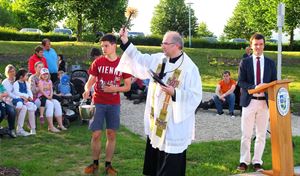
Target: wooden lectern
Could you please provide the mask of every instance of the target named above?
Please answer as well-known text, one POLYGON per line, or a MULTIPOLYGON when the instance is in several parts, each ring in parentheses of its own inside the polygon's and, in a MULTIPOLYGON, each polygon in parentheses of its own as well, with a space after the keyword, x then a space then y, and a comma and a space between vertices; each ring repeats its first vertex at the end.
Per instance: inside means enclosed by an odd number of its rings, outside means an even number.
POLYGON ((268 101, 270 117, 271 142, 272 156, 272 170, 267 170, 262 172, 263 174, 275 176, 294 176, 294 164, 293 155, 292 140, 291 123, 290 104, 290 100, 288 90, 288 84, 292 81, 286 80, 278 80, 267 84, 257 87, 259 88, 248 90, 249 94, 252 94, 260 92, 268 92, 268 101))

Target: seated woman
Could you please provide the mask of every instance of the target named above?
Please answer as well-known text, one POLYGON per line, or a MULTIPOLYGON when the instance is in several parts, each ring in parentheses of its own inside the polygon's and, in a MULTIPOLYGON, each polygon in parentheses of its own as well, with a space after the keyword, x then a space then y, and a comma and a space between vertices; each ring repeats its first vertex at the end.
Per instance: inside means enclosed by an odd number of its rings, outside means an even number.
POLYGON ((8 135, 13 138, 17 137, 16 136, 16 134, 14 130, 15 126, 14 128, 15 122, 16 112, 13 106, 9 105, 10 104, 5 103, 5 100, 8 96, 8 94, 6 90, 2 84, 2 74, 0 74, 0 123, 1 123, 3 119, 7 116, 8 126, 8 135))
MULTIPOLYGON (((30 125, 32 128, 31 133, 26 132, 23 128, 26 115, 27 111, 27 107, 23 103, 19 102, 21 103, 16 104, 17 118, 17 128, 16 130, 17 136, 27 136, 31 134, 36 134, 35 129, 35 122, 34 111, 33 114, 29 112, 29 121, 30 125)), ((5 102, 10 105, 13 105, 12 99, 14 99, 21 98, 16 94, 15 93, 14 88, 13 86, 15 81, 16 71, 15 67, 12 65, 10 64, 5 67, 5 75, 7 78, 3 80, 2 84, 6 90, 8 94, 8 98, 6 98, 5 102)))

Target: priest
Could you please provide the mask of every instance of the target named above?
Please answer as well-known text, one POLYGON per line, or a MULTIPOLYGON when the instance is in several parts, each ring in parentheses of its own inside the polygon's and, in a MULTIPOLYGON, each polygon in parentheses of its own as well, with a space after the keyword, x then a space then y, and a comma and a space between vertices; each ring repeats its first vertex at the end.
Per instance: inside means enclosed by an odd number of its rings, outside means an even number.
POLYGON ((120 46, 124 52, 118 65, 117 70, 131 74, 140 79, 147 79, 151 78, 148 89, 144 118, 144 122, 145 132, 147 136, 143 174, 145 175, 158 176, 163 175, 184 176, 186 168, 186 151, 191 142, 194 138, 195 134, 195 110, 200 103, 202 98, 202 86, 201 79, 198 68, 183 50, 183 40, 179 33, 174 31, 170 31, 165 34, 161 46, 163 53, 147 54, 142 54, 128 39, 128 33, 126 28, 122 28, 119 33, 122 42, 120 46))

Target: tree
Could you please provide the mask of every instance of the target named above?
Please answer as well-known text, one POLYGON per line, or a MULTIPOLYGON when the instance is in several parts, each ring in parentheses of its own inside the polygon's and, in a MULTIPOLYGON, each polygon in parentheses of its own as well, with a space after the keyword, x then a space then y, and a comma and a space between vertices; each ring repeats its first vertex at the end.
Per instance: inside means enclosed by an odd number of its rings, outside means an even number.
POLYGON ((96 32, 98 31, 111 32, 113 27, 119 28, 125 22, 125 17, 124 13, 127 5, 127 0, 113 0, 109 1, 101 0, 102 1, 96 0, 86 0, 83 4, 81 0, 72 0, 74 1, 69 1, 63 5, 64 10, 67 16, 70 25, 71 24, 76 25, 77 35, 78 41, 81 41, 82 31, 90 31, 96 32))
POLYGON ((127 0, 116 0, 106 1, 104 0, 99 3, 99 0, 94 0, 87 14, 87 19, 90 24, 91 24, 92 28, 93 29, 89 31, 97 32, 98 31, 108 32, 112 32, 112 28, 119 28, 124 24, 126 19, 124 14, 127 6, 127 0), (98 10, 101 9, 103 10, 98 10))
POLYGON ((294 39, 294 31, 295 29, 300 27, 300 1, 285 0, 283 1, 285 4, 285 25, 284 30, 289 33, 290 39, 290 45, 291 49, 293 47, 294 39))
MULTIPOLYGON (((166 32, 170 30, 177 31, 182 34, 184 35, 188 35, 189 23, 189 10, 188 6, 184 3, 184 0, 160 0, 159 4, 155 7, 155 9, 153 17, 151 21, 151 32, 154 34, 162 35, 166 32)), ((194 14, 194 10, 192 8, 191 11, 191 33, 194 35, 197 27, 197 22, 196 24, 197 19, 194 14)))
MULTIPOLYGON (((279 3, 279 0, 240 0, 234 10, 233 15, 229 20, 224 28, 224 32, 228 38, 249 38, 253 33, 258 32, 263 33, 266 37, 270 37, 273 31, 277 31, 277 7, 279 3)), ((298 27, 300 27, 300 1, 288 0, 282 0, 285 4, 285 22, 284 31, 288 32, 290 36, 290 45, 292 46, 294 39, 294 30, 298 27)))
POLYGON ((272 30, 276 29, 276 19, 274 19, 274 15, 276 16, 275 12, 269 9, 276 8, 276 3, 272 2, 269 0, 240 0, 234 10, 233 15, 229 20, 224 28, 224 32, 228 38, 249 38, 253 33, 258 32, 263 33, 267 38, 272 34, 272 30))
POLYGON ((57 0, 14 0, 12 4, 13 13, 16 15, 17 25, 16 23, 15 27, 20 28, 29 27, 38 28, 42 30, 43 31, 49 31, 53 29, 56 25, 56 22, 60 20, 62 17, 60 11, 55 6, 55 4, 57 0))
POLYGON ((3 1, 0 1, 0 26, 10 26, 15 23, 14 19, 14 15, 13 17, 10 7, 9 9, 9 5, 6 6, 3 1))
POLYGON ((198 24, 197 32, 197 36, 202 37, 213 37, 214 33, 213 35, 213 32, 209 31, 206 23, 204 22, 200 22, 199 26, 198 24))

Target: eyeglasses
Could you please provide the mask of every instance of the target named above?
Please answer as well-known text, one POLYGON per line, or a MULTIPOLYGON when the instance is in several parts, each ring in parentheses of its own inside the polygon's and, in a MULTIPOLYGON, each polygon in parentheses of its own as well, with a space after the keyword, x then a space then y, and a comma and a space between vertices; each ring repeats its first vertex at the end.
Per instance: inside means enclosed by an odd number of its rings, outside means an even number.
POLYGON ((161 45, 168 45, 175 44, 175 43, 162 42, 161 45))

